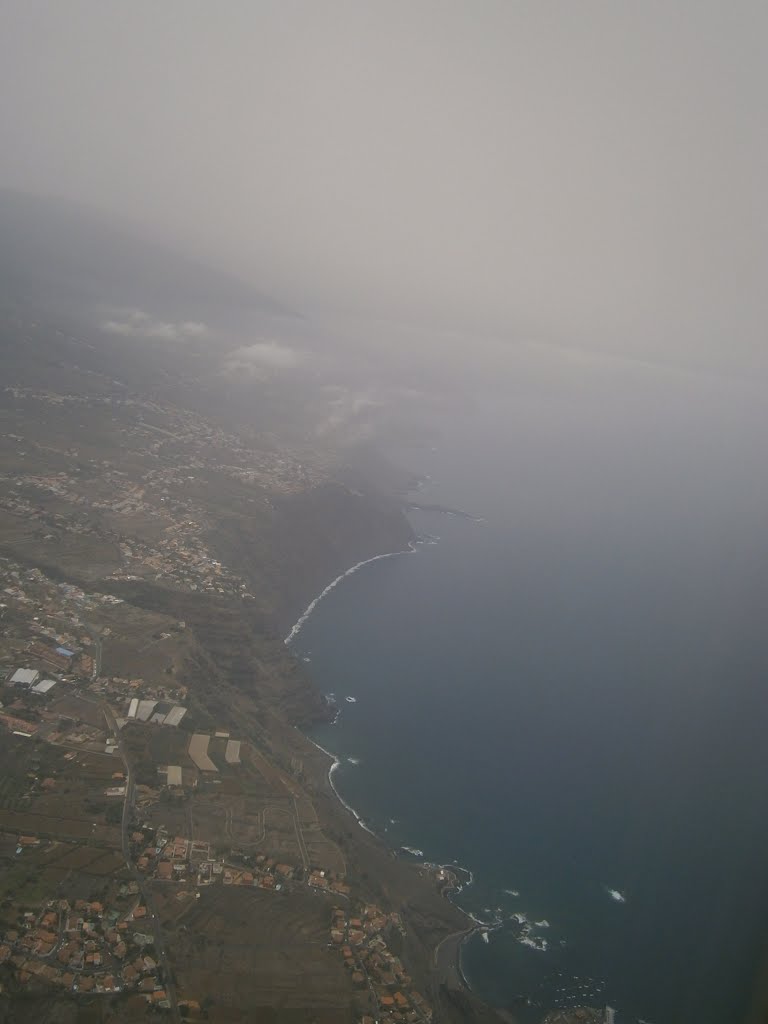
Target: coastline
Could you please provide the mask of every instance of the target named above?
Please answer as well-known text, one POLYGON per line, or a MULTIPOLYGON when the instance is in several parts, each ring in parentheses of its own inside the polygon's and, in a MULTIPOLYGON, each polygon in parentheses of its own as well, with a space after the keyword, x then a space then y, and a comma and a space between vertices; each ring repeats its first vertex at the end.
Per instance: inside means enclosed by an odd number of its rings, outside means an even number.
MULTIPOLYGON (((472 994, 473 990, 463 970, 461 959, 463 947, 475 933, 488 930, 489 926, 456 904, 450 894, 461 892, 465 885, 471 885, 473 881, 472 870, 462 868, 469 876, 468 881, 449 890, 443 897, 469 921, 467 928, 447 935, 436 945, 433 956, 433 966, 441 983, 449 983, 472 994)), ((296 638, 318 604, 345 579, 369 564, 384 559, 417 553, 419 541, 410 541, 407 550, 383 553, 357 563, 338 576, 319 593, 308 605, 284 639, 284 644, 288 645, 296 638)), ((358 825, 389 850, 394 856, 398 856, 398 850, 369 826, 355 808, 344 799, 336 785, 333 776, 342 763, 341 758, 301 730, 305 739, 330 759, 331 763, 327 773, 327 781, 334 796, 341 806, 354 818, 358 825)))
POLYGON ((352 566, 333 580, 312 600, 284 638, 284 644, 288 645, 299 633, 306 622, 321 600, 329 594, 341 581, 357 572, 364 566, 377 561, 417 552, 416 542, 410 541, 407 549, 399 551, 383 553, 361 561, 352 566))
MULTIPOLYGON (((471 914, 456 904, 451 897, 450 892, 460 892, 465 886, 460 886, 443 896, 469 922, 467 927, 444 937, 433 950, 433 966, 440 983, 449 983, 474 995, 473 989, 464 972, 462 964, 462 952, 464 946, 474 934, 488 929, 487 925, 481 922, 471 914)), ((306 740, 328 757, 332 762, 326 775, 332 793, 344 809, 353 816, 358 825, 389 850, 396 857, 397 849, 369 827, 359 813, 342 796, 334 783, 333 774, 342 762, 340 758, 306 734, 302 733, 306 740)), ((471 870, 470 879, 466 884, 471 884, 471 870)))
POLYGON ((331 789, 336 798, 340 803, 355 819, 358 825, 375 838, 384 842, 379 835, 372 830, 365 822, 361 815, 342 797, 333 780, 333 774, 340 765, 341 761, 339 757, 322 746, 305 733, 303 733, 306 739, 331 759, 332 763, 328 771, 327 777, 331 789))
POLYGON ((465 930, 453 933, 447 936, 439 943, 434 952, 433 966, 443 984, 452 980, 456 987, 463 988, 468 992, 472 993, 472 988, 464 972, 462 965, 462 952, 464 946, 476 932, 481 930, 479 925, 474 924, 465 930))

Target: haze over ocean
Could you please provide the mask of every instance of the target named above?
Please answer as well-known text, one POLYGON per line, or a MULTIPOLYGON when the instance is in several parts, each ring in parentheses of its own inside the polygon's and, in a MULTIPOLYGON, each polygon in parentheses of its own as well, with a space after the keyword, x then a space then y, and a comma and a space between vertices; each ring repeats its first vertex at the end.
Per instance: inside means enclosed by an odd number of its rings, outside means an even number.
POLYGON ((464 949, 463 970, 479 994, 503 1006, 524 995, 536 1003, 523 1019, 540 1020, 542 1007, 613 1004, 622 1022, 639 1018, 659 1024, 706 1024, 739 1019, 765 935, 768 756, 765 701, 768 576, 764 543, 768 470, 757 454, 765 412, 749 395, 735 403, 728 384, 711 383, 683 407, 677 382, 644 412, 643 398, 595 413, 593 402, 559 402, 556 417, 530 407, 489 404, 445 423, 437 445, 393 453, 403 465, 432 476, 419 500, 448 503, 485 517, 483 524, 422 511, 411 513, 416 531, 441 538, 408 556, 377 561, 348 578, 321 601, 292 644, 323 691, 336 695, 342 715, 314 737, 344 761, 333 778, 342 795, 389 843, 421 849, 428 861, 457 862, 473 871, 476 880, 457 900, 484 920, 505 920, 486 943, 477 935, 464 949), (525 930, 515 912, 538 924, 525 930))

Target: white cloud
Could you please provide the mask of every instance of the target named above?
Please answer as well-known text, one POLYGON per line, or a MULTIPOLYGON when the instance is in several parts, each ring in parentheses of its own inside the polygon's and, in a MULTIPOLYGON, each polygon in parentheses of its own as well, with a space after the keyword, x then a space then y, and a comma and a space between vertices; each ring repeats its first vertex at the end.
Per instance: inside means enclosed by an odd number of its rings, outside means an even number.
POLYGON ((203 322, 189 321, 170 322, 155 319, 140 309, 120 311, 116 318, 104 321, 99 325, 104 332, 129 337, 139 337, 173 341, 181 341, 206 336, 209 330, 203 322))
POLYGON ((226 361, 225 368, 230 371, 245 370, 255 373, 259 373, 270 370, 288 370, 297 367, 301 360, 301 355, 296 349, 270 341, 264 341, 241 347, 231 352, 226 361))
POLYGON ((335 391, 340 395, 329 403, 327 414, 315 427, 316 436, 342 433, 349 439, 362 439, 371 435, 373 427, 370 417, 373 411, 384 407, 385 403, 381 398, 370 392, 352 392, 344 388, 329 387, 325 389, 335 391))

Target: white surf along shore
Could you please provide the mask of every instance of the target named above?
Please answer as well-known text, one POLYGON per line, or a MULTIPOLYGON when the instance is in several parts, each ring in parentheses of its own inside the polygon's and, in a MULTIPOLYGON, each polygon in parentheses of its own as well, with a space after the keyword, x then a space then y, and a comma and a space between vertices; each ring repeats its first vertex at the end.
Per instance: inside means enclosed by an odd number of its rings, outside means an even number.
POLYGON ((316 747, 333 760, 328 772, 328 781, 336 797, 345 809, 352 814, 359 826, 377 838, 381 838, 369 827, 358 813, 341 795, 335 784, 333 776, 335 772, 341 765, 341 761, 339 757, 331 752, 309 737, 305 737, 316 747))
POLYGON ((288 644, 293 641, 321 600, 325 597, 341 582, 347 577, 357 572, 364 566, 380 560, 416 553, 417 546, 415 541, 410 541, 408 549, 402 551, 383 553, 361 561, 352 566, 329 583, 321 593, 311 601, 285 638, 283 643, 288 644))
MULTIPOLYGON (((295 639, 318 604, 325 597, 341 582, 367 565, 380 560, 416 553, 418 549, 416 541, 410 541, 407 549, 400 551, 383 553, 361 561, 352 566, 329 583, 319 595, 312 600, 284 639, 284 643, 288 645, 295 639)), ((360 826, 372 835, 377 835, 365 823, 363 819, 351 805, 346 802, 339 792, 332 777, 341 764, 341 759, 335 754, 320 745, 309 737, 305 737, 317 748, 333 760, 328 773, 329 783, 335 795, 340 802, 354 817, 360 826)))
MULTIPOLYGON (((436 544, 439 538, 427 535, 409 543, 406 550, 380 554, 361 561, 342 573, 326 586, 320 594, 312 600, 283 640, 287 646, 296 638, 319 603, 345 579, 367 565, 380 560, 417 553, 420 544, 436 544)), ((447 897, 466 917, 471 924, 462 938, 459 951, 459 969, 467 989, 472 988, 461 970, 461 952, 467 940, 478 931, 488 943, 488 933, 502 926, 504 922, 498 919, 483 920, 468 910, 456 905, 455 899, 466 886, 472 885, 474 878, 472 871, 454 864, 442 866, 453 868, 458 866, 468 877, 447 897)), ((329 784, 338 801, 354 818, 359 826, 376 838, 386 843, 386 839, 374 831, 352 805, 347 802, 337 788, 334 777, 344 760, 304 733, 305 738, 332 761, 328 773, 329 784)), ((399 847, 418 858, 424 858, 423 850, 403 846, 399 847)), ((345 758, 352 764, 359 763, 356 758, 345 758)), ((424 865, 436 868, 442 865, 424 865)))
MULTIPOLYGON (((455 902, 463 890, 475 882, 473 871, 456 864, 442 864, 423 861, 424 867, 437 869, 441 867, 464 872, 467 876, 446 896, 467 919, 469 925, 459 944, 458 955, 459 970, 467 988, 471 990, 472 986, 461 967, 464 948, 470 939, 477 935, 486 943, 490 942, 493 933, 511 924, 515 926, 515 940, 521 945, 540 954, 546 954, 550 947, 550 941, 541 933, 550 928, 548 919, 532 920, 522 911, 509 912, 505 907, 485 908, 482 915, 455 902)), ((437 543, 439 538, 422 534, 417 541, 411 541, 405 550, 383 553, 358 562, 335 578, 312 600, 284 638, 284 644, 289 645, 296 639, 318 604, 344 580, 365 566, 381 560, 417 553, 420 546, 437 543)), ((354 766, 360 763, 357 757, 340 757, 304 733, 304 738, 329 758, 328 781, 334 795, 361 828, 385 844, 391 845, 386 836, 375 832, 353 806, 344 799, 336 784, 336 774, 345 762, 354 766)), ((612 900, 622 904, 627 896, 620 890, 604 886, 604 890, 612 900)), ((398 848, 421 861, 425 855, 422 849, 402 845, 398 848)), ((521 894, 518 889, 503 889, 503 893, 508 897, 519 898, 521 894)), ((347 696, 338 699, 354 705, 356 698, 347 696)), ((327 694, 332 701, 336 702, 335 694, 327 694)), ((343 712, 339 706, 336 717, 343 712)), ((310 657, 304 657, 304 661, 310 662, 310 657)), ((479 517, 466 517, 481 521, 479 517)), ((564 946, 565 940, 558 944, 564 946)))
MULTIPOLYGON (((427 536, 414 541, 410 541, 407 549, 399 551, 380 554, 357 563, 334 579, 317 597, 312 600, 284 639, 286 645, 290 644, 297 636, 320 601, 345 579, 367 565, 380 560, 418 553, 419 544, 434 544, 439 539, 427 536)), ((342 805, 355 819, 360 827, 382 841, 387 842, 369 827, 359 813, 343 798, 335 784, 334 775, 342 763, 343 759, 304 734, 310 743, 332 760, 328 773, 328 781, 336 797, 342 805)), ((471 870, 462 868, 469 876, 468 881, 458 886, 456 893, 460 892, 466 885, 471 885, 474 880, 471 870)), ((400 847, 418 857, 424 857, 423 851, 404 846, 400 847)), ((480 921, 467 911, 463 911, 469 918, 479 924, 488 924, 480 921)), ((350 763, 355 764, 360 762, 355 758, 346 758, 350 763)), ((356 699, 348 697, 345 699, 354 703, 356 699)))

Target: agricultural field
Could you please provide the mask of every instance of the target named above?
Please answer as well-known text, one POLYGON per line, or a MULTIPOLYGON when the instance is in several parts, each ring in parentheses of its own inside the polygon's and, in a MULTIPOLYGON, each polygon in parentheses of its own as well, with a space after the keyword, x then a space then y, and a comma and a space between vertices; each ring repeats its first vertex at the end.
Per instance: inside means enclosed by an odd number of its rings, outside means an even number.
POLYGON ((301 849, 297 840, 294 803, 285 793, 275 796, 264 790, 263 782, 257 778, 254 793, 249 786, 251 779, 246 772, 242 782, 231 773, 222 778, 202 779, 195 788, 186 788, 182 794, 165 790, 157 801, 141 808, 140 819, 155 828, 164 827, 171 833, 209 842, 223 854, 232 848, 251 853, 261 852, 297 866, 302 864, 301 849))
POLYGON ((179 997, 206 1001, 210 1021, 221 1024, 242 1020, 246 1011, 250 1019, 303 1020, 302 1010, 312 1009, 312 1020, 322 1024, 352 1022, 364 1005, 364 994, 357 993, 339 957, 329 950, 328 922, 333 902, 329 897, 303 890, 290 894, 252 889, 213 887, 202 892, 199 900, 178 901, 167 888, 158 892, 158 905, 164 929, 172 936, 172 958, 178 980, 179 997))
MULTIPOLYGON (((91 534, 87 535, 63 531, 57 535, 56 542, 41 546, 40 523, 24 516, 12 515, 0 510, 0 532, 2 536, 4 554, 23 564, 37 565, 49 572, 81 581, 86 585, 101 578, 119 568, 121 564, 119 549, 113 541, 105 540, 91 534)), ((35 503, 43 514, 52 515, 68 510, 66 506, 43 494, 35 493, 35 503)))
POLYGON ((138 782, 160 792, 156 799, 149 796, 140 803, 139 818, 154 828, 164 827, 169 833, 210 842, 221 854, 233 849, 246 853, 261 853, 299 867, 320 867, 341 873, 345 871, 344 857, 338 847, 322 832, 313 804, 302 792, 295 780, 272 765, 249 743, 242 743, 240 764, 227 764, 225 757, 227 738, 212 737, 207 751, 219 769, 216 773, 198 771, 188 753, 189 735, 183 731, 150 724, 126 726, 123 732, 138 782), (181 765, 184 785, 176 789, 165 789, 165 777, 161 771, 169 764, 181 765))
POLYGON ((101 622, 112 630, 103 642, 102 671, 103 676, 116 676, 124 678, 140 678, 152 685, 174 687, 195 644, 193 634, 181 630, 176 619, 167 615, 148 612, 126 603, 101 611, 101 622))
POLYGON ((33 772, 33 765, 37 765, 38 749, 42 752, 44 748, 33 746, 28 739, 14 736, 3 732, 0 736, 0 812, 22 810, 29 806, 35 779, 30 777, 33 772))
POLYGON ((101 732, 106 732, 106 723, 104 713, 98 701, 81 696, 75 693, 65 693, 52 701, 48 709, 52 714, 71 721, 76 724, 82 723, 101 732))
POLYGON ((80 899, 103 899, 112 895, 119 885, 130 878, 119 850, 84 844, 53 841, 42 841, 40 846, 28 848, 17 854, 15 839, 13 844, 0 844, 0 927, 13 927, 21 910, 38 909, 43 902, 53 898, 80 899))
POLYGON ((113 773, 123 768, 121 762, 111 756, 84 751, 72 752, 63 748, 2 735, 0 745, 0 786, 2 793, 0 800, 0 830, 43 835, 55 839, 90 839, 119 846, 119 833, 114 812, 109 807, 121 801, 105 796, 105 790, 114 784, 113 773))
POLYGON ((189 734, 182 729, 147 723, 128 722, 122 730, 122 737, 131 761, 137 772, 137 777, 149 784, 150 776, 157 783, 157 768, 175 764, 195 769, 188 755, 189 734))

